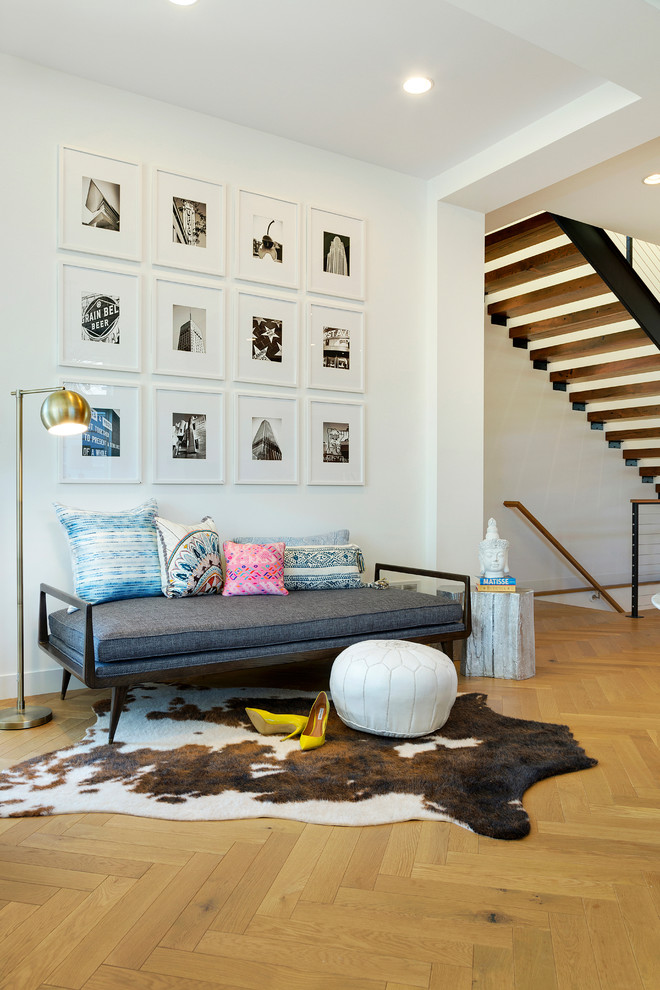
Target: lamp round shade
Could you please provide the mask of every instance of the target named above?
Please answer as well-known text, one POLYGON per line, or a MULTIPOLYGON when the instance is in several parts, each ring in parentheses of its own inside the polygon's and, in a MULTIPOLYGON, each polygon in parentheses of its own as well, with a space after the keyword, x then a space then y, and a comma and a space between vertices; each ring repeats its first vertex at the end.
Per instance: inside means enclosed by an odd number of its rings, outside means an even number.
POLYGON ((41 409, 41 420, 46 429, 55 434, 62 435, 68 435, 84 432, 89 425, 91 417, 91 409, 86 399, 77 392, 66 389, 61 389, 50 394, 43 403, 41 409))

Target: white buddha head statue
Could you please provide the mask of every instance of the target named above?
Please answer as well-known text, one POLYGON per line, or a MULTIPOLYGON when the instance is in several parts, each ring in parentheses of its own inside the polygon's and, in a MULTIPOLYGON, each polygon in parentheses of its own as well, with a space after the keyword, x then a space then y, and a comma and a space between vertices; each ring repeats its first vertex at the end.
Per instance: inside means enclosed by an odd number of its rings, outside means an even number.
POLYGON ((509 573, 508 557, 509 541, 504 539, 500 538, 495 519, 489 518, 486 535, 479 545, 479 559, 482 575, 486 577, 502 577, 509 573))

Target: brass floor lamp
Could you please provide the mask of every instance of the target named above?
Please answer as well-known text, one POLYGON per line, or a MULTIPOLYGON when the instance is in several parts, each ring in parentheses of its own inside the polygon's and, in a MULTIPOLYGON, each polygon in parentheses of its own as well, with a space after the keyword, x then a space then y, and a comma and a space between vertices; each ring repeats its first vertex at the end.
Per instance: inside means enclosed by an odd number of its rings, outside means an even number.
POLYGON ((91 413, 89 405, 84 397, 61 386, 20 390, 10 393, 16 397, 16 549, 17 573, 17 707, 0 710, 0 730, 11 730, 29 728, 48 722, 52 717, 52 710, 43 706, 26 706, 24 694, 24 625, 23 602, 23 478, 22 459, 23 437, 23 395, 38 393, 50 393, 41 407, 41 417, 44 427, 50 432, 57 435, 68 435, 84 432, 90 423, 91 413))

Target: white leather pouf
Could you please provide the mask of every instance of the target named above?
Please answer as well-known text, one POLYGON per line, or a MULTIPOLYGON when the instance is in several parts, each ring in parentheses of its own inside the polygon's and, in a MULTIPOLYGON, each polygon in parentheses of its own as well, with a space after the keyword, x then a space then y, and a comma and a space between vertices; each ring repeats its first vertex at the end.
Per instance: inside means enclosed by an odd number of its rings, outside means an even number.
POLYGON ((406 641, 390 640, 374 640, 354 644, 342 652, 333 663, 330 678, 330 692, 336 711, 344 723, 351 728, 378 735, 408 738, 421 736, 436 730, 445 724, 457 694, 457 675, 452 659, 429 646, 406 641))

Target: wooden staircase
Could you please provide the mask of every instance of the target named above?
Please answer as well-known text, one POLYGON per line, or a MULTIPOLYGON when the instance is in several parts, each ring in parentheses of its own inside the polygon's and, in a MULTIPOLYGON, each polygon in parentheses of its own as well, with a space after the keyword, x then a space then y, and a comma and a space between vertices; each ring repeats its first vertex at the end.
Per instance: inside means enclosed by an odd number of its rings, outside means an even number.
MULTIPOLYGON (((602 431, 609 447, 620 449, 627 465, 638 469, 643 484, 654 484, 660 498, 660 350, 630 310, 613 292, 551 214, 541 213, 487 235, 485 247, 487 311, 493 324, 507 326, 513 346, 527 349, 534 368, 548 373, 554 390, 565 392, 576 411, 584 412, 592 430, 602 431)), ((657 305, 644 285, 640 288, 649 295, 650 306, 657 305)), ((621 264, 631 272, 624 255, 620 254, 621 264)))

